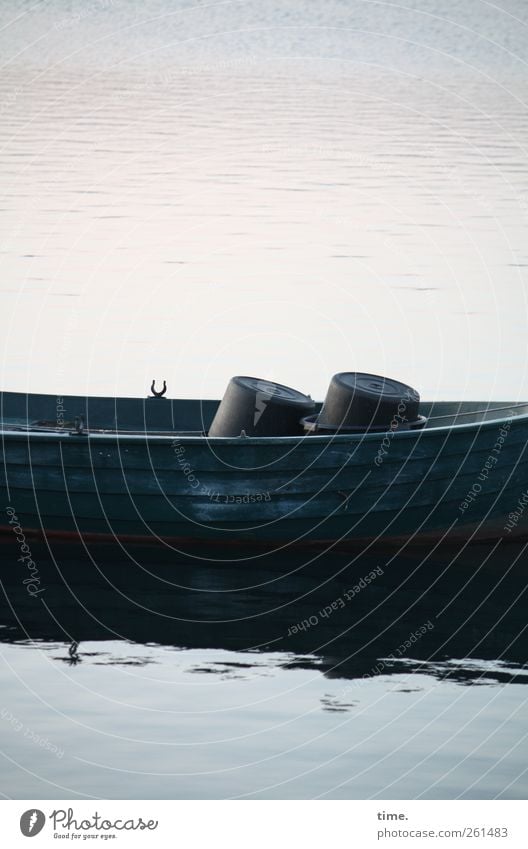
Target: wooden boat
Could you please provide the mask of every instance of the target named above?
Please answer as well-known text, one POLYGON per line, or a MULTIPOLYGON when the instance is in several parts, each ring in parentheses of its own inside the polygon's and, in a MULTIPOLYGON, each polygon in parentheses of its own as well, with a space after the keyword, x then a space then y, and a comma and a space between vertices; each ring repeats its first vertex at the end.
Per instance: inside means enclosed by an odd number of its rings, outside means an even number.
POLYGON ((3 498, 1 530, 10 535, 19 527, 25 536, 40 535, 169 543, 181 549, 201 541, 225 547, 242 544, 277 547, 305 545, 361 545, 378 541, 411 543, 447 539, 512 539, 526 535, 528 527, 528 403, 422 402, 420 410, 428 419, 422 430, 270 437, 207 438, 207 429, 220 402, 212 401, 41 395, 5 392, 0 394, 3 462, 1 485, 3 498))

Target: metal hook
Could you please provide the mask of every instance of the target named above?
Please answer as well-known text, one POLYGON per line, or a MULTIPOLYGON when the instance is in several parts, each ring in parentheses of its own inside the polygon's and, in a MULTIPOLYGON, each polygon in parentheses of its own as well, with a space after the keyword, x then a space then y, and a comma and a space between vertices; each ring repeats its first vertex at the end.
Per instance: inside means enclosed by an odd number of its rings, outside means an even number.
POLYGON ((163 389, 159 392, 155 390, 155 380, 152 381, 151 390, 151 392, 154 398, 162 398, 165 394, 167 390, 166 380, 163 381, 163 389))
POLYGON ((77 435, 84 435, 84 418, 81 414, 81 416, 76 416, 74 420, 74 433, 77 435))
POLYGON ((69 647, 68 651, 69 655, 68 663, 71 665, 75 665, 82 661, 78 654, 78 650, 79 642, 74 640, 69 647))

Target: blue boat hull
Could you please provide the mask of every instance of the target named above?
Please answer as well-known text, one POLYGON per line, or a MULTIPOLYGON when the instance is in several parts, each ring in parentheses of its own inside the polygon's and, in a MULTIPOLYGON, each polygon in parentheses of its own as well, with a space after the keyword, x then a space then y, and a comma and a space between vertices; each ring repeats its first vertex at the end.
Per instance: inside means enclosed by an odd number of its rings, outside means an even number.
POLYGON ((528 533, 524 493, 528 490, 528 409, 515 404, 502 415, 478 413, 479 405, 443 404, 423 405, 442 422, 421 431, 383 434, 267 438, 209 439, 197 432, 206 428, 218 402, 160 401, 125 399, 69 399, 65 418, 52 427, 52 408, 57 396, 28 396, 3 392, 3 462, 0 481, 4 507, 0 528, 13 534, 14 518, 24 533, 162 541, 181 546, 203 541, 227 547, 250 544, 279 546, 324 544, 343 545, 380 541, 464 538, 470 540, 518 538, 528 533), (83 433, 76 433, 67 416, 81 414, 88 426, 83 433))

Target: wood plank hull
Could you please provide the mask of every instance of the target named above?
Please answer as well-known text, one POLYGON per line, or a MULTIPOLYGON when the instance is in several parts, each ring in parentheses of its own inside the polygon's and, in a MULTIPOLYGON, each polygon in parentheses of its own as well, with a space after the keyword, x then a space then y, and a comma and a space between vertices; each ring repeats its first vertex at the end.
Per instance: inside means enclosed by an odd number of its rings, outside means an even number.
MULTIPOLYGON (((475 540, 522 537, 528 532, 528 414, 512 404, 512 412, 495 419, 489 414, 473 422, 456 419, 421 431, 390 434, 221 439, 165 433, 153 429, 183 420, 188 425, 207 425, 217 402, 177 402, 170 406, 124 405, 129 419, 119 419, 120 431, 110 430, 111 399, 107 398, 100 424, 110 432, 92 427, 80 435, 64 428, 34 429, 36 411, 49 411, 54 396, 37 396, 23 406, 21 399, 4 392, 4 405, 13 415, 3 419, 0 488, 4 507, 0 516, 0 531, 13 534, 14 516, 25 534, 155 541, 181 545, 204 541, 218 546, 353 545, 373 541, 425 541, 449 537, 475 540), (131 434, 124 425, 143 420, 143 429, 131 434)), ((86 409, 97 409, 96 399, 84 399, 86 409)), ((452 411, 453 405, 436 404, 436 409, 452 411)))

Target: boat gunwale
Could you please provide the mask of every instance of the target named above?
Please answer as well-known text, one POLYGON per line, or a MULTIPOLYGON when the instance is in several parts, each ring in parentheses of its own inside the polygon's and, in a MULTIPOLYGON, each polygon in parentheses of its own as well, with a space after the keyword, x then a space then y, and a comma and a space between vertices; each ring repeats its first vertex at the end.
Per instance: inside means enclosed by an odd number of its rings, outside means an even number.
MULTIPOLYGON (((379 431, 367 433, 323 434, 312 434, 284 436, 265 436, 209 437, 205 434, 199 437, 195 432, 187 437, 186 431, 175 431, 171 433, 158 434, 147 431, 125 432, 117 430, 103 429, 91 431, 88 426, 84 433, 71 432, 65 429, 44 431, 32 430, 30 425, 21 425, 24 429, 10 429, 16 426, 11 422, 5 427, 0 421, 0 432, 2 440, 9 437, 9 441, 24 441, 33 440, 50 442, 77 440, 83 445, 86 441, 109 442, 122 442, 142 444, 146 442, 169 444, 175 441, 199 445, 211 443, 215 445, 260 446, 303 444, 307 440, 315 445, 332 444, 342 445, 378 441, 389 435, 394 440, 414 439, 419 440, 426 436, 439 436, 450 432, 463 433, 491 429, 512 420, 528 423, 528 412, 474 422, 454 423, 399 431, 395 430, 379 431)), ((519 406, 528 406, 528 402, 512 402, 512 412, 519 406)))

